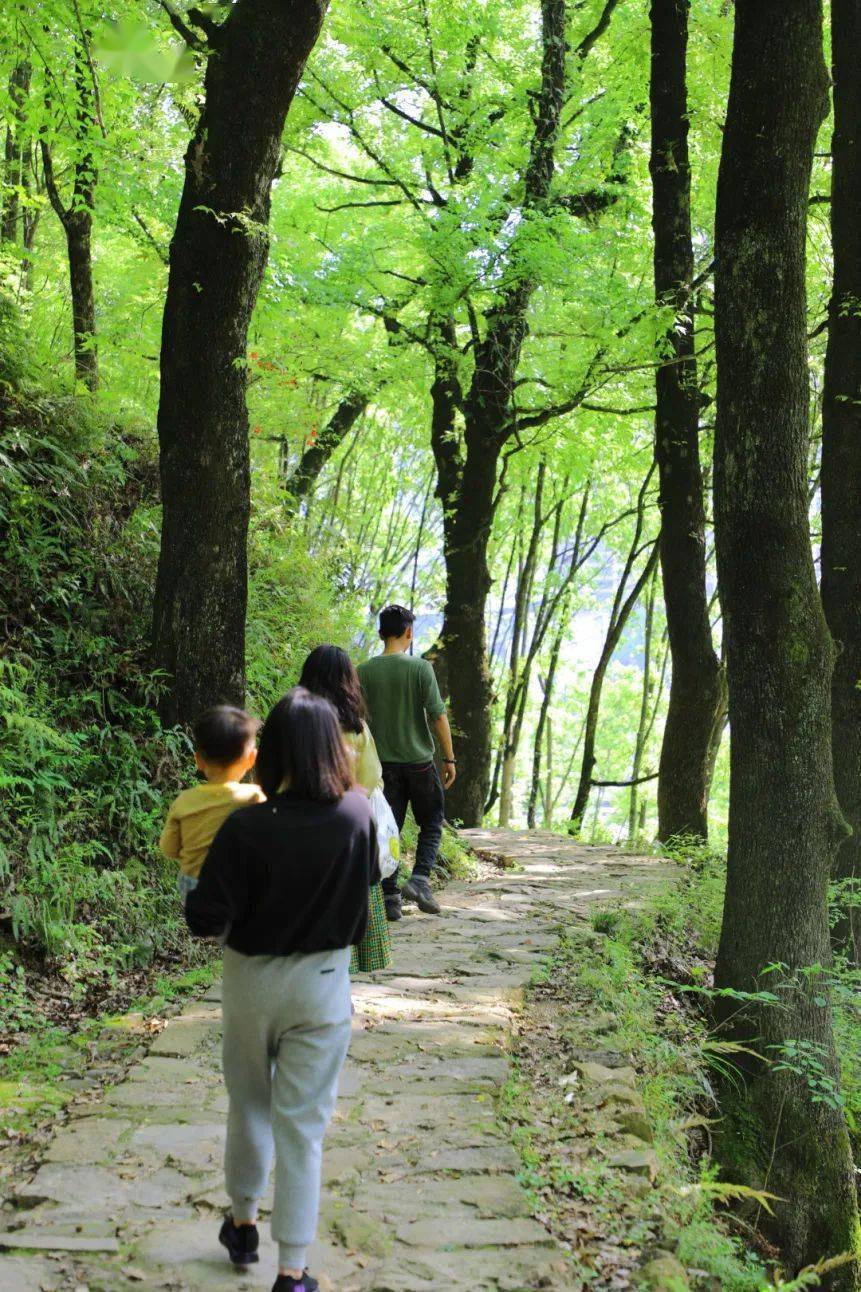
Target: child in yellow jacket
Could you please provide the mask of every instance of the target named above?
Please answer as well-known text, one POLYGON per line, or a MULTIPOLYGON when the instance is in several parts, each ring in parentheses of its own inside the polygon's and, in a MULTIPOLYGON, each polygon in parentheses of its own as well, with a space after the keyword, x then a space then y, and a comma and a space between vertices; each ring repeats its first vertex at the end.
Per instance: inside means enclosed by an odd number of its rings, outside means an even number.
POLYGON ((178 886, 183 906, 188 895, 197 885, 199 874, 212 841, 225 819, 239 807, 263 801, 265 797, 258 785, 241 782, 243 777, 256 761, 256 738, 259 722, 241 709, 221 704, 208 710, 194 723, 195 762, 205 778, 204 783, 182 791, 171 806, 160 840, 160 849, 164 855, 179 862, 178 886))

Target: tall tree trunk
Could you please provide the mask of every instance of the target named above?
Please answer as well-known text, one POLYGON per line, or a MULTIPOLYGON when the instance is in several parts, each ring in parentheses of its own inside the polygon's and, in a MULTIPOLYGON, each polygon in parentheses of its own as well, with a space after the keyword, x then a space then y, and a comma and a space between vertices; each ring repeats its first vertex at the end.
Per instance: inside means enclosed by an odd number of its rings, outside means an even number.
MULTIPOLYGON (((749 1043, 766 1061, 747 1058, 746 1083, 725 1092, 721 1133, 732 1141, 734 1179, 763 1186, 783 1199, 760 1223, 793 1271, 824 1256, 858 1250, 859 1233, 854 1176, 843 1110, 834 1098, 814 1103, 807 1073, 774 1069, 788 1043, 820 1064, 836 1092, 838 1079, 830 1010, 821 981, 803 971, 829 962, 827 887, 834 850, 845 829, 834 795, 829 704, 833 651, 818 592, 809 538, 807 488, 808 408, 805 247, 809 182, 817 130, 828 108, 820 0, 737 0, 731 81, 717 193, 715 303, 718 390, 714 483, 716 543, 728 672, 731 754, 728 868, 724 914, 715 977, 717 988, 748 992, 767 988, 781 996, 780 1007, 719 998, 719 1017, 728 1036, 749 1043)), ((861 1270, 857 1264, 832 1273, 832 1287, 855 1289, 861 1270)))
MULTIPOLYGON (((586 715, 580 776, 570 819, 569 832, 575 836, 580 833, 593 782, 593 773, 596 760, 595 749, 603 686, 607 670, 629 616, 658 560, 658 551, 656 543, 629 596, 615 608, 591 683, 586 715)), ((624 584, 620 584, 620 590, 624 591, 624 584)))
POLYGON ((628 843, 632 848, 637 845, 638 821, 638 790, 643 756, 650 729, 649 716, 653 684, 651 662, 656 592, 656 573, 650 582, 646 603, 643 656, 643 672, 640 713, 635 740, 635 748, 632 762, 628 828, 628 843))
POLYGON ((409 607, 411 611, 415 612, 415 608, 418 584, 419 564, 427 521, 434 485, 434 475, 432 471, 423 496, 422 506, 412 559, 409 607))
POLYGON ((0 239, 12 243, 18 242, 18 227, 21 214, 20 191, 26 187, 25 167, 27 160, 27 151, 24 146, 25 106, 30 91, 31 65, 26 61, 22 60, 15 63, 9 78, 9 97, 13 106, 12 119, 7 122, 5 147, 5 171, 4 178, 7 189, 0 220, 0 239))
POLYGON ((486 648, 485 607, 491 583, 487 560, 487 547, 494 508, 497 456, 474 453, 466 457, 461 482, 461 498, 456 512, 448 513, 445 524, 446 586, 442 640, 458 765, 458 779, 446 796, 447 817, 470 825, 481 824, 488 791, 490 767, 492 687, 486 648))
MULTIPOLYGON (((542 744, 546 728, 546 744, 548 761, 550 756, 551 744, 550 725, 551 719, 550 708, 558 665, 564 638, 567 603, 563 603, 561 622, 551 647, 546 676, 542 684, 542 698, 534 736, 532 768, 532 776, 527 806, 527 824, 530 829, 536 828, 536 809, 541 783, 542 744)), ((551 784, 552 772, 548 762, 545 774, 547 787, 545 795, 545 825, 552 812, 551 784)))
POLYGON ((543 492, 546 473, 546 462, 541 459, 535 489, 532 528, 516 592, 502 738, 502 757, 499 814, 499 826, 508 828, 513 808, 514 771, 521 724, 517 720, 519 708, 529 681, 528 676, 521 678, 521 661, 524 653, 523 638, 534 581, 541 535, 547 519, 542 513, 543 492))
POLYGON ((835 879, 854 881, 855 903, 833 931, 834 941, 861 965, 861 844, 861 314, 858 307, 861 300, 861 1, 832 0, 833 118, 831 220, 834 272, 824 376, 821 493, 822 520, 821 591, 826 618, 837 648, 832 689, 832 743, 836 792, 840 806, 853 832, 839 847, 834 870, 835 879))
POLYGON ((327 0, 237 0, 219 28, 206 18, 209 49, 203 111, 185 157, 185 179, 171 250, 161 349, 161 391, 158 419, 163 506, 162 541, 154 601, 153 656, 171 680, 162 703, 162 717, 168 722, 185 722, 212 702, 243 700, 247 564, 246 545, 250 503, 250 485, 245 355, 248 328, 268 255, 268 226, 271 186, 279 160, 284 122, 307 58, 319 34, 327 0))
POLYGON ((80 41, 75 46, 75 87, 77 99, 75 119, 75 160, 73 170, 73 188, 68 204, 64 204, 55 176, 52 151, 44 135, 40 140, 46 187, 50 203, 62 225, 66 237, 72 311, 75 378, 92 393, 98 388, 98 360, 91 243, 95 192, 98 178, 90 134, 95 129, 94 104, 94 86, 91 80, 86 53, 80 41))
POLYGON ((632 588, 626 597, 629 580, 638 556, 645 519, 646 494, 653 471, 651 467, 642 485, 638 496, 634 532, 611 608, 607 630, 590 688, 584 725, 583 750, 578 785, 569 821, 569 832, 574 835, 580 834, 592 786, 595 761, 595 748, 602 691, 606 672, 629 617, 642 591, 658 560, 658 543, 654 541, 650 554, 632 588))
POLYGON ((688 146, 686 64, 689 0, 653 0, 651 8, 651 171, 653 195, 654 274, 657 305, 673 310, 673 318, 661 341, 661 354, 666 360, 656 371, 655 458, 659 469, 661 518, 660 555, 672 665, 671 687, 659 767, 658 794, 658 837, 664 841, 679 835, 707 836, 708 748, 718 698, 719 666, 712 642, 706 588, 705 515, 699 453, 699 410, 692 287, 694 264, 691 230, 691 179, 688 146))
POLYGON ((98 358, 96 346, 96 326, 91 243, 92 227, 92 213, 90 209, 68 211, 64 225, 67 244, 71 295, 76 379, 81 382, 92 392, 98 388, 98 358))
POLYGON ((553 826, 554 798, 553 785, 553 739, 552 716, 548 713, 546 720, 546 735, 544 795, 543 816, 543 824, 545 829, 552 830, 553 826))
MULTIPOLYGON (((447 599, 450 575, 447 555, 452 548, 463 469, 463 458, 456 421, 462 398, 458 369, 455 320, 451 317, 431 315, 428 324, 429 335, 433 338, 434 378, 431 388, 431 442, 436 470, 435 496, 440 500, 443 513, 443 549, 446 560, 446 591, 447 599)), ((443 628, 437 641, 427 655, 435 670, 441 693, 447 700, 450 694, 449 660, 446 648, 445 616, 443 628)), ((451 790, 446 799, 447 814, 451 820, 457 819, 451 805, 451 790)))

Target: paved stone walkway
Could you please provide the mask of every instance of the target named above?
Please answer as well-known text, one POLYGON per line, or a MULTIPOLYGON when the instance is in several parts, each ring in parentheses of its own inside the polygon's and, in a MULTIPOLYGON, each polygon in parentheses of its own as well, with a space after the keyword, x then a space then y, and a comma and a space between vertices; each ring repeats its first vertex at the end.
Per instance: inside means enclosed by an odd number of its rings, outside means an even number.
MULTIPOLYGON (((521 989, 562 926, 587 917, 590 906, 633 900, 653 883, 665 882, 672 870, 664 864, 539 833, 466 831, 474 847, 503 855, 518 868, 488 871, 479 882, 450 884, 442 895, 444 917, 407 916, 395 930, 395 960, 390 970, 355 982, 356 1031, 324 1157, 324 1200, 319 1240, 310 1262, 325 1292, 422 1292, 426 1289, 565 1289, 566 1256, 530 1216, 516 1176, 518 1163, 495 1118, 495 1097, 507 1077, 506 1043, 516 1018, 521 989)), ((80 1105, 55 1137, 40 1167, 0 1219, 0 1286, 6 1292, 126 1292, 130 1289, 223 1290, 271 1288, 276 1251, 264 1226, 260 1264, 238 1279, 214 1239, 224 1201, 220 1168, 226 1103, 219 1072, 219 996, 217 987, 168 1023, 144 1058, 99 1102, 80 1105)))

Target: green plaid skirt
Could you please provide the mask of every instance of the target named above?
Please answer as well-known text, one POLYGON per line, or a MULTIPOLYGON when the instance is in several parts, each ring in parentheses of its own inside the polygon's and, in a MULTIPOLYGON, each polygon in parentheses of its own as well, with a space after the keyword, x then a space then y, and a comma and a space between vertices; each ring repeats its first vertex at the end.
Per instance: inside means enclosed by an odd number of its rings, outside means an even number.
POLYGON ((370 889, 368 926, 362 941, 351 949, 350 973, 361 972, 365 973, 388 967, 391 960, 391 944, 381 884, 377 883, 370 889))

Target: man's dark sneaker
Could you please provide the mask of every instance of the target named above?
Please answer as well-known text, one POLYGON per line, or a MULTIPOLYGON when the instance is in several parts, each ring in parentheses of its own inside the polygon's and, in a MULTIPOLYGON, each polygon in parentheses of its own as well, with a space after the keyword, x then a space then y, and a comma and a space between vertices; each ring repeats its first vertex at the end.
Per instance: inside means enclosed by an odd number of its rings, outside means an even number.
POLYGON ((413 875, 404 885, 402 889, 403 896, 417 904, 420 910, 425 913, 437 915, 441 914, 441 907, 434 896, 427 878, 413 875))
POLYGON ((400 920, 402 917, 402 899, 400 893, 384 893, 384 904, 388 921, 393 922, 400 920))
POLYGON ((259 1258, 258 1252, 259 1240, 257 1225, 236 1225, 231 1216, 226 1216, 219 1232, 219 1242, 227 1249, 231 1262, 236 1266, 244 1266, 258 1262, 259 1258))
POLYGON ((318 1292, 319 1285, 316 1279, 309 1275, 306 1270, 301 1279, 297 1280, 288 1275, 279 1274, 271 1292, 318 1292))

